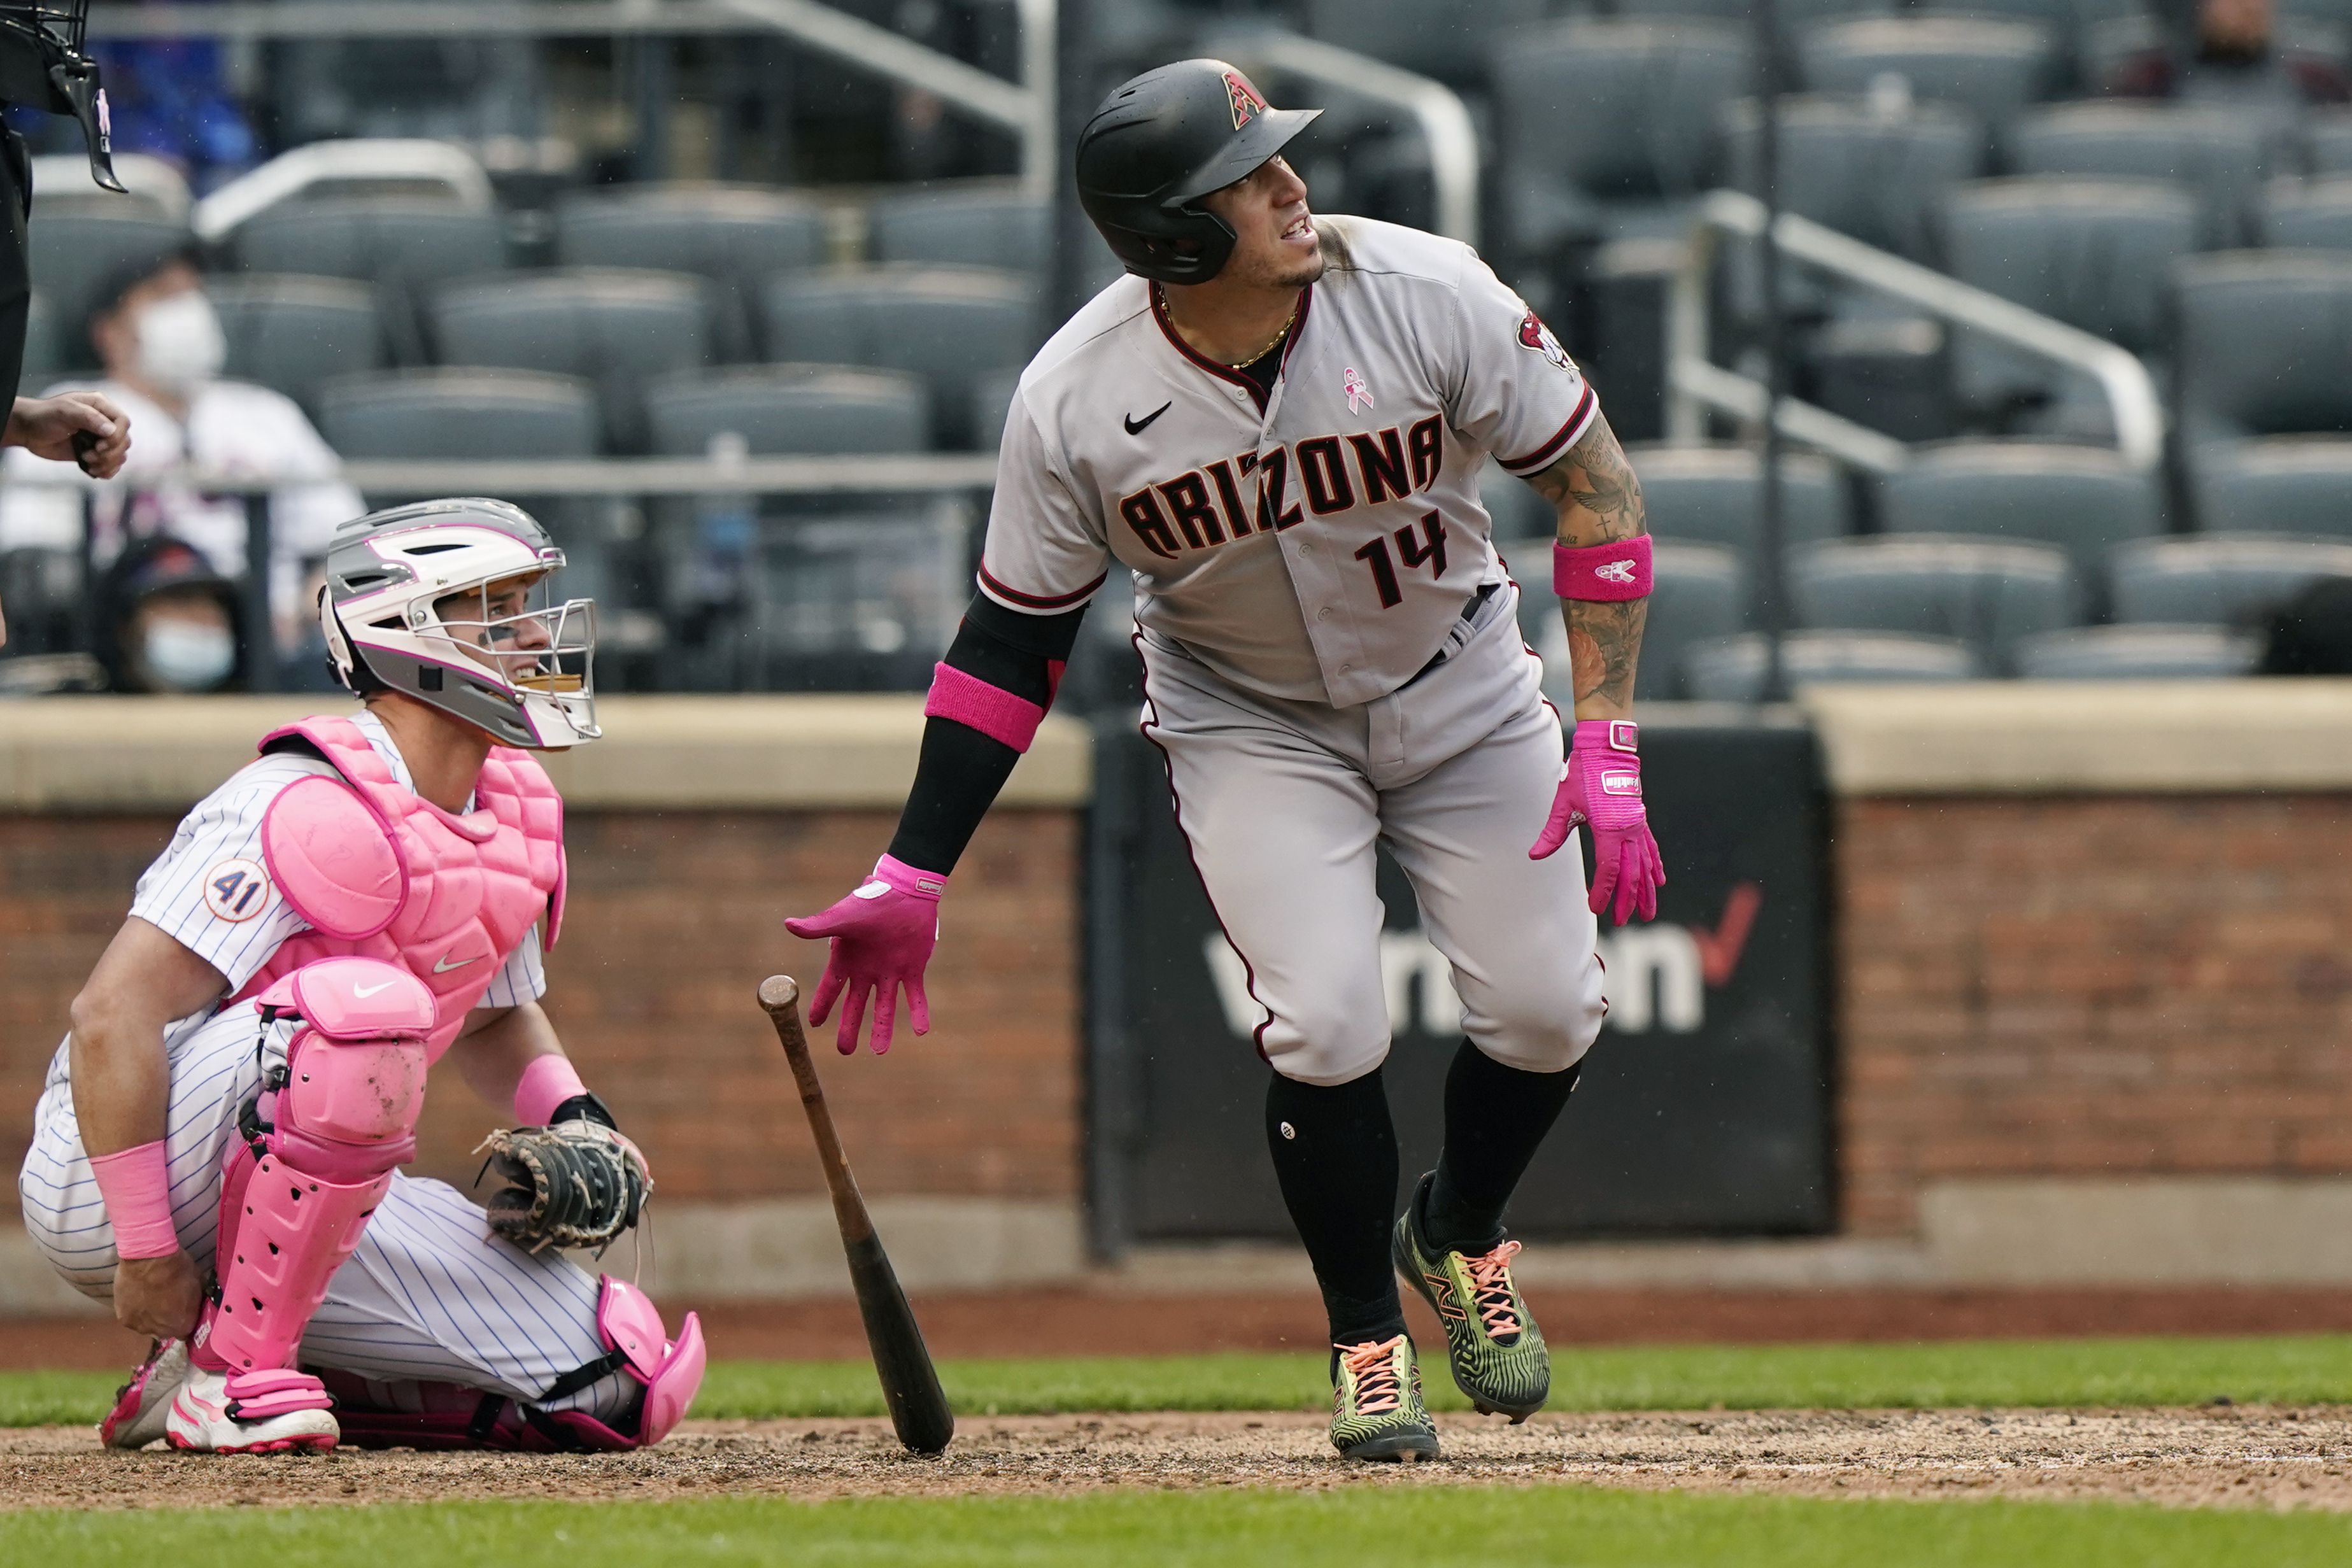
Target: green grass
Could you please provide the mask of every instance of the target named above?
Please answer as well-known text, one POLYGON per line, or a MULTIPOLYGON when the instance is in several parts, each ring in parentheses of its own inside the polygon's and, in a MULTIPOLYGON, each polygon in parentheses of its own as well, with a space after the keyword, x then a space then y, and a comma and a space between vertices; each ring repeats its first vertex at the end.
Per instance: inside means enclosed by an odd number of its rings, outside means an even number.
MULTIPOLYGON (((2147 1406, 2200 1404, 2222 1396, 2242 1403, 2352 1403, 2352 1335, 2240 1338, 2156 1338, 1807 1346, 1654 1346, 1557 1351, 1552 1409, 2147 1406)), ((958 1410, 968 1413, 1319 1408, 1327 1397, 1323 1358, 1310 1354, 1235 1354, 1183 1357, 980 1360, 944 1362, 941 1376, 958 1410)), ((781 1418, 882 1414, 874 1372, 865 1363, 720 1362, 714 1364, 694 1413, 709 1417, 781 1418)), ((0 1426, 94 1422, 105 1412, 119 1374, 44 1372, 0 1374, 0 1426)), ((1432 1405, 1442 1410, 1465 1407, 1433 1355, 1428 1384, 1432 1405)))
POLYGON ((1612 1568, 2336 1568, 2352 1558, 2352 1521, 2342 1516, 1992 1501, 1934 1503, 1638 1494, 1563 1486, 1502 1489, 1405 1488, 1322 1491, 1097 1492, 1061 1498, 858 1499, 810 1503, 774 1499, 617 1504, 489 1503, 403 1505, 317 1511, 228 1510, 205 1513, 38 1511, 0 1515, 0 1561, 68 1568, 169 1557, 174 1568, 489 1563, 506 1568, 788 1563, 797 1568, 906 1564, 908 1568, 1363 1568, 1370 1564, 1608 1564, 1612 1568))

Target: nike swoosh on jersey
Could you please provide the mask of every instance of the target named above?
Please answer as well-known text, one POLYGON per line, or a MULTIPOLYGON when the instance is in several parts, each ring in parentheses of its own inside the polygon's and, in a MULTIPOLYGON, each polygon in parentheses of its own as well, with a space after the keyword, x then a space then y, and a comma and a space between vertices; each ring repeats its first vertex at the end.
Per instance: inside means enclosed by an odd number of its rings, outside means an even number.
POLYGON ((478 960, 479 955, 458 960, 452 964, 446 954, 435 966, 433 972, 436 974, 445 973, 475 962, 478 960))
POLYGON ((353 985, 352 991, 355 998, 363 999, 388 989, 395 981, 384 981, 372 987, 353 985))
POLYGON ((1172 406, 1172 398, 1169 402, 1165 402, 1159 408, 1139 420, 1130 415, 1123 417, 1123 423, 1128 434, 1133 435, 1140 434, 1172 406))

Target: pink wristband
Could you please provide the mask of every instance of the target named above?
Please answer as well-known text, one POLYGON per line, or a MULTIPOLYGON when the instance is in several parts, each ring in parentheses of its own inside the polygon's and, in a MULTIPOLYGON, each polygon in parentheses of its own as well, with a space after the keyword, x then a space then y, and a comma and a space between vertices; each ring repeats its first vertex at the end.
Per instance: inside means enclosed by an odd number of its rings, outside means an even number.
POLYGON ((1646 597, 1652 591, 1652 542, 1649 536, 1642 535, 1624 540, 1583 547, 1554 544, 1554 588, 1559 599, 1586 601, 1621 601, 1646 597))
POLYGON ((876 862, 871 880, 880 882, 898 892, 934 902, 941 897, 948 879, 945 875, 926 871, 898 861, 886 853, 876 862))
MULTIPOLYGON (((1022 753, 1029 749, 1046 709, 942 662, 937 665, 925 708, 926 716, 943 717, 966 726, 1022 753)), ((1049 677, 1057 682, 1058 671, 1049 677)))
POLYGON ((546 1126, 554 1111, 565 1101, 587 1092, 574 1066, 562 1054, 550 1054, 534 1057, 524 1068, 515 1091, 513 1111, 517 1126, 546 1126))
POLYGON ((108 1217, 114 1229, 117 1257, 122 1260, 166 1257, 181 1249, 169 1205, 169 1180, 164 1141, 159 1140, 102 1156, 93 1156, 90 1162, 108 1217))

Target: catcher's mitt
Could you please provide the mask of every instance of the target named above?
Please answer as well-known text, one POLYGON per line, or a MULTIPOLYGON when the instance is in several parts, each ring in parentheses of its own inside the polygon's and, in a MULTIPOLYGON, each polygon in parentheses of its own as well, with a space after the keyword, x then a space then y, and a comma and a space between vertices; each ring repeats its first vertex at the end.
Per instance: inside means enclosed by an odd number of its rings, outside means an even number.
POLYGON ((604 1248, 636 1222, 652 1184, 644 1159, 628 1138, 594 1121, 580 1117, 550 1126, 495 1130, 475 1152, 487 1154, 483 1173, 494 1168, 506 1186, 491 1196, 487 1207, 491 1228, 534 1255, 551 1246, 604 1248))

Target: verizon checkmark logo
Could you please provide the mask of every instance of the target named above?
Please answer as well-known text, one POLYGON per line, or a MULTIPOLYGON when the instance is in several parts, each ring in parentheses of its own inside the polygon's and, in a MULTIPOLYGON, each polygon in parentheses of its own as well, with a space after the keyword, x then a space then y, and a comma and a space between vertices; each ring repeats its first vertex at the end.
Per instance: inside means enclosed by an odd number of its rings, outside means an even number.
POLYGON ((1736 885, 1728 895, 1723 915, 1714 930, 1694 925, 1689 928, 1692 940, 1699 952, 1702 977, 1708 987, 1720 988, 1727 984, 1737 969, 1760 909, 1763 891, 1759 883, 1744 883, 1736 885))

